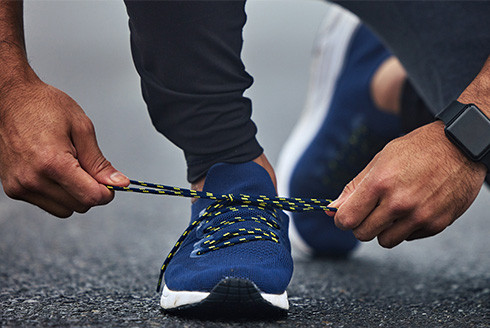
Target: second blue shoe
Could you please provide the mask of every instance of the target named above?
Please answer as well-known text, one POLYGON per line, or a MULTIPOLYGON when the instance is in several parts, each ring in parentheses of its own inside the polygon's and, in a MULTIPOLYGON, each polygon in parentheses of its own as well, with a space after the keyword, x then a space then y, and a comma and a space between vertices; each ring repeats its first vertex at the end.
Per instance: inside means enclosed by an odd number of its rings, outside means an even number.
MULTIPOLYGON (((294 197, 309 197, 334 199, 339 196, 345 185, 355 177, 388 142, 400 134, 400 123, 398 117, 382 112, 375 107, 370 94, 370 83, 375 70, 391 55, 377 39, 356 17, 340 8, 334 7, 327 18, 327 26, 319 37, 317 53, 312 72, 313 77, 317 76, 312 82, 305 112, 299 124, 282 150, 278 167, 279 194, 294 197)), ((343 257, 351 253, 359 243, 351 231, 343 231, 335 227, 333 219, 319 212, 292 213, 291 242, 308 254, 324 256, 343 257)))

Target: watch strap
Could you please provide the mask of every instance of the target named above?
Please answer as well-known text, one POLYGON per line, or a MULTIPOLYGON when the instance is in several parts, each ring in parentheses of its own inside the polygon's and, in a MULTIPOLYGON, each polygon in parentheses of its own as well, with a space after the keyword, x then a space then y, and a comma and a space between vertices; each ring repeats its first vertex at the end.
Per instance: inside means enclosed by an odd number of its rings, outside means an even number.
POLYGON ((447 126, 453 122, 459 115, 458 114, 462 112, 465 108, 467 105, 461 103, 457 101, 453 101, 445 108, 438 113, 435 117, 435 118, 443 121, 446 126, 447 126))

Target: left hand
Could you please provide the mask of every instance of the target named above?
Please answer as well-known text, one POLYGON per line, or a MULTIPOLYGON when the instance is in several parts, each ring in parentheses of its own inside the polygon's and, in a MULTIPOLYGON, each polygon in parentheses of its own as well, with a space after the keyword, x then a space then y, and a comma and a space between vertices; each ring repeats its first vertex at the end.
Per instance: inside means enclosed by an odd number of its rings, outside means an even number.
POLYGON ((389 143, 368 165, 364 170, 347 185, 341 195, 331 206, 339 208, 335 215, 335 224, 342 229, 352 229, 356 238, 362 241, 368 241, 377 237, 380 245, 389 248, 396 246, 403 241, 428 237, 440 233, 466 211, 475 199, 484 181, 487 170, 483 164, 471 162, 444 136, 444 124, 438 121, 422 127, 389 143))

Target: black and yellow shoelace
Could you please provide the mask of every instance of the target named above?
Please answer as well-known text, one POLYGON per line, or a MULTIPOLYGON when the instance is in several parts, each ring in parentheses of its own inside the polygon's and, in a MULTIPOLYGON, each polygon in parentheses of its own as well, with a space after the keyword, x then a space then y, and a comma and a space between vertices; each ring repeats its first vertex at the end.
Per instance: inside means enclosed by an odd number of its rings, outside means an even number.
MULTIPOLYGON (((271 197, 263 195, 254 196, 242 194, 230 194, 216 195, 210 192, 192 190, 134 180, 129 180, 132 186, 122 187, 107 185, 110 190, 174 196, 215 200, 203 213, 198 219, 193 221, 183 233, 178 240, 166 258, 161 268, 157 288, 159 293, 164 273, 170 261, 191 231, 202 223, 209 223, 213 218, 226 212, 247 209, 258 209, 269 213, 271 217, 261 216, 252 216, 248 218, 272 228, 279 229, 277 218, 277 210, 284 210, 293 212, 324 211, 334 212, 338 209, 328 206, 332 200, 324 199, 271 197)), ((204 241, 203 250, 199 251, 197 255, 242 243, 258 240, 268 240, 279 243, 278 238, 270 229, 255 228, 250 230, 241 228, 227 233, 217 239, 210 238, 212 233, 220 231, 222 226, 230 225, 245 220, 239 216, 232 219, 221 221, 218 226, 209 226, 205 228, 204 233, 208 233, 204 241)))

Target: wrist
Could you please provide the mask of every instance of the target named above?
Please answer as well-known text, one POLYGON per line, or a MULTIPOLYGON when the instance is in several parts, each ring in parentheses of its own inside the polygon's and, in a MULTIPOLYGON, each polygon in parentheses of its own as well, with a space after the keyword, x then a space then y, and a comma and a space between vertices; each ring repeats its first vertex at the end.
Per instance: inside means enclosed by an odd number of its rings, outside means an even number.
POLYGON ((36 76, 32 77, 12 77, 7 81, 3 81, 0 85, 0 128, 2 129, 11 122, 13 118, 19 115, 26 106, 29 103, 39 94, 38 91, 42 90, 43 86, 48 86, 36 76))
POLYGON ((3 66, 0 70, 0 97, 7 97, 18 89, 22 89, 41 84, 42 82, 32 68, 26 63, 20 63, 12 67, 12 65, 7 65, 3 66))
POLYGON ((445 124, 441 120, 437 120, 432 123, 428 124, 433 132, 438 143, 443 150, 448 154, 450 159, 454 160, 454 162, 458 163, 476 174, 480 174, 484 177, 487 173, 487 167, 483 163, 474 161, 469 158, 462 150, 447 137, 445 130, 445 124))
POLYGON ((487 167, 483 163, 474 161, 469 158, 467 154, 451 141, 447 136, 444 123, 440 120, 437 120, 429 124, 429 125, 434 133, 437 137, 437 141, 442 148, 447 152, 454 161, 466 166, 476 172, 480 172, 483 174, 487 174, 487 167))
POLYGON ((2 103, 18 97, 24 95, 26 91, 31 90, 44 84, 30 67, 20 67, 11 70, 3 69, 1 74, 0 72, 0 110, 2 110, 2 103))

